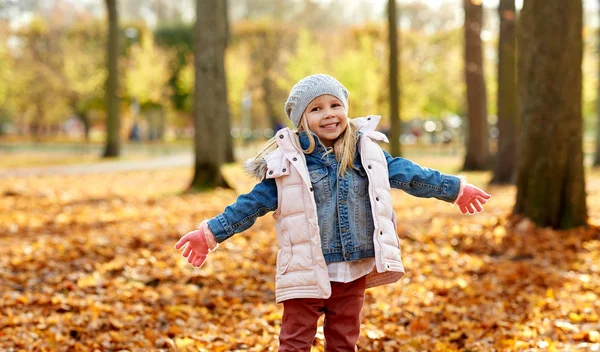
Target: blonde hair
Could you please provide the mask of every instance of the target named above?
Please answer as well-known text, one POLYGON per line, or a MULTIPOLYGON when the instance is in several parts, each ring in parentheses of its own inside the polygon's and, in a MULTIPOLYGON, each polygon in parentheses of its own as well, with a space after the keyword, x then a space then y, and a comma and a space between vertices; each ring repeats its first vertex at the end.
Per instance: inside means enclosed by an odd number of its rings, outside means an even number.
MULTIPOLYGON (((339 166, 338 171, 338 175, 343 176, 348 169, 355 169, 354 164, 354 157, 356 152, 357 136, 355 128, 348 117, 346 118, 347 126, 344 132, 339 136, 332 149, 339 166)), ((309 141, 309 145, 307 149, 302 151, 306 154, 309 154, 314 150, 316 143, 314 138, 308 125, 308 122, 305 114, 303 114, 299 123, 300 126, 299 130, 306 130, 309 141)), ((325 155, 331 152, 330 150, 325 153, 325 155)))
MULTIPOLYGON (((354 166, 354 158, 356 151, 356 146, 358 138, 356 129, 349 118, 347 118, 347 127, 334 144, 334 147, 326 152, 325 155, 333 151, 336 159, 339 165, 338 172, 340 176, 344 175, 348 169, 356 169, 354 166)), ((293 140, 298 148, 302 150, 305 154, 309 154, 313 152, 316 145, 316 141, 308 125, 308 123, 304 113, 299 121, 299 128, 292 132, 302 131, 306 131, 309 142, 309 145, 307 149, 302 149, 297 135, 293 140)), ((276 139, 274 137, 267 141, 255 158, 258 159, 262 157, 276 147, 276 139)))

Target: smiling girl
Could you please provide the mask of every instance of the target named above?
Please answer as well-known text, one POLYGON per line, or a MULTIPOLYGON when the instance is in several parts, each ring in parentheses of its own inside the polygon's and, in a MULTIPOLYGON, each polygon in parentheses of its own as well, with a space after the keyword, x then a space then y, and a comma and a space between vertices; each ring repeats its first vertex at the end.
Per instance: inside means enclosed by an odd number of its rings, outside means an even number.
POLYGON ((329 75, 317 74, 301 79, 292 89, 285 105, 285 112, 298 130, 280 129, 274 139, 246 166, 261 181, 247 194, 242 195, 222 213, 200 224, 198 230, 187 233, 176 245, 177 250, 185 247, 182 254, 193 266, 200 267, 210 252, 226 239, 251 227, 258 217, 272 211, 276 220, 276 235, 279 246, 276 274, 276 301, 283 304, 279 351, 310 351, 316 332, 318 318, 324 313, 325 351, 354 351, 360 332, 361 313, 365 289, 398 281, 404 273, 390 188, 396 188, 416 197, 432 197, 458 205, 463 214, 480 212, 490 195, 457 177, 422 167, 404 158, 393 157, 381 149, 375 141, 387 141, 386 136, 375 130, 380 116, 348 119, 348 90, 339 82, 329 75))

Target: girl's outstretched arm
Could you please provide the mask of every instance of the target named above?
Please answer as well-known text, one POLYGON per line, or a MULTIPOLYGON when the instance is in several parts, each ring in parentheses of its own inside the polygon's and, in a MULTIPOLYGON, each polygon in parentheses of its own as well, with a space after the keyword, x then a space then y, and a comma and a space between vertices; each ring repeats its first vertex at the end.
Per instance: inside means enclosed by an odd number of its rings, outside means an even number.
POLYGON ((218 243, 220 243, 237 233, 243 232, 252 226, 255 222, 257 218, 277 209, 278 201, 277 188, 275 180, 265 178, 259 183, 248 193, 239 196, 236 202, 226 207, 223 212, 208 221, 208 226, 214 235, 218 243))
POLYGON ((425 198, 436 198, 448 202, 454 202, 457 198, 459 194, 461 182, 460 178, 455 176, 442 173, 437 170, 423 167, 407 159, 399 157, 393 157, 384 151, 388 167, 390 187, 400 189, 413 196, 425 198))
POLYGON ((388 166, 389 178, 391 187, 401 189, 414 196, 426 198, 432 197, 457 204, 460 210, 464 214, 473 214, 483 211, 483 206, 491 196, 475 186, 456 176, 442 173, 437 170, 423 167, 407 159, 399 157, 393 157, 385 151, 384 152, 388 166))
POLYGON ((258 217, 276 209, 278 204, 277 187, 274 179, 264 179, 259 183, 249 193, 239 196, 236 202, 225 208, 224 212, 209 220, 205 220, 199 225, 199 229, 188 233, 182 237, 175 246, 176 249, 180 249, 186 246, 182 253, 189 263, 197 267, 202 266, 209 252, 216 249, 219 243, 234 235, 247 229, 252 226, 258 217))

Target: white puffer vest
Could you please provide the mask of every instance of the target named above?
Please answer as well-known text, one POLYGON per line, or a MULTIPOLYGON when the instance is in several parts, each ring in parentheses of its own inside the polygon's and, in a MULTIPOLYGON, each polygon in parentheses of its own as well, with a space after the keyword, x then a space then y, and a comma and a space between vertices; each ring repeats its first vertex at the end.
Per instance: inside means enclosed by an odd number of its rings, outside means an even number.
MULTIPOLYGON (((330 298, 331 289, 326 262, 322 253, 315 200, 304 154, 293 138, 297 138, 291 130, 285 128, 277 132, 276 139, 279 148, 267 155, 265 159, 267 164, 266 177, 275 179, 278 191, 278 207, 275 213, 277 240, 280 247, 277 255, 276 296, 277 303, 293 298, 330 298)), ((395 214, 392 205, 387 164, 383 151, 373 140, 388 141, 382 133, 376 132, 375 128, 380 120, 380 116, 370 116, 351 120, 352 124, 362 132, 358 145, 362 163, 367 173, 369 184, 369 193, 375 230, 373 234, 376 267, 367 277, 366 288, 397 282, 404 275, 404 268, 402 264, 399 239, 396 230, 395 214)))

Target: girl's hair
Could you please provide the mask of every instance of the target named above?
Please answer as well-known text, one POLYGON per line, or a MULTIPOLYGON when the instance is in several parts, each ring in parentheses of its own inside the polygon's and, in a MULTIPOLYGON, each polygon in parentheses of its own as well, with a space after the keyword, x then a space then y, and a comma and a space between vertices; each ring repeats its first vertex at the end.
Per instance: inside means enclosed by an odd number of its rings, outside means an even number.
MULTIPOLYGON (((342 177, 348 169, 355 169, 354 164, 354 158, 356 151, 356 146, 358 137, 356 129, 349 118, 347 118, 347 126, 344 132, 339 136, 332 149, 328 150, 325 155, 333 151, 336 159, 339 165, 338 173, 342 177)), ((302 150, 305 154, 309 154, 314 151, 316 144, 314 137, 310 130, 305 114, 303 114, 299 123, 299 128, 293 132, 296 132, 302 130, 306 131, 309 141, 309 145, 307 149, 302 149, 298 138, 297 137, 293 140, 298 148, 302 150)), ((256 159, 263 157, 274 147, 276 146, 276 140, 274 136, 265 144, 261 151, 257 154, 256 159)))

